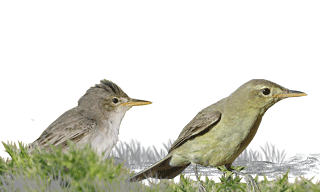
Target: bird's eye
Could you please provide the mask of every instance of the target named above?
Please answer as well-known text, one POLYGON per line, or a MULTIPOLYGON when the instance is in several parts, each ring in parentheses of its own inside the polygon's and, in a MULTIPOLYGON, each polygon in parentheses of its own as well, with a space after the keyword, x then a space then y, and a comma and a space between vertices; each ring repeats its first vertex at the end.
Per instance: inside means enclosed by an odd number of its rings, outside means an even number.
POLYGON ((114 98, 112 99, 113 103, 118 103, 120 101, 116 98, 114 98))
POLYGON ((262 93, 265 95, 269 95, 270 93, 270 89, 268 88, 264 88, 263 90, 262 88, 262 93))

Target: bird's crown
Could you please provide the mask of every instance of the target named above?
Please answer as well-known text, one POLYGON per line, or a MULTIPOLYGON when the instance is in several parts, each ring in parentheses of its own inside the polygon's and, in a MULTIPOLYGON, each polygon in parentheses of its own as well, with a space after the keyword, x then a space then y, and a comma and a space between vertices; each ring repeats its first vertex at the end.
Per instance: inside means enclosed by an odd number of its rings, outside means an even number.
POLYGON ((113 93, 119 95, 123 97, 128 97, 128 95, 117 85, 111 81, 109 80, 104 79, 99 82, 101 82, 100 84, 96 84, 95 87, 100 88, 102 88, 111 93, 113 93))

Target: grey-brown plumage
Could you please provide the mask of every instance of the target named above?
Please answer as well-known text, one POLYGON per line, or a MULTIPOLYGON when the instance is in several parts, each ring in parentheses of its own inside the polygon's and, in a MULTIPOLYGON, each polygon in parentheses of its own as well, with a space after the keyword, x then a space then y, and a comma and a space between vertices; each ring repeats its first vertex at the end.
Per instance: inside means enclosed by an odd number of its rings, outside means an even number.
POLYGON ((307 95, 305 93, 289 90, 281 86, 269 81, 260 79, 256 79, 245 83, 229 96, 206 108, 199 112, 184 128, 177 139, 172 145, 166 157, 148 168, 127 179, 127 181, 140 181, 149 177, 167 179, 171 179, 178 175, 192 163, 201 190, 205 191, 204 187, 200 184, 196 167, 197 164, 204 166, 216 167, 224 165, 228 170, 238 174, 244 175, 246 180, 252 184, 255 188, 259 189, 251 176, 231 169, 231 165, 233 162, 249 144, 255 135, 265 112, 269 108, 277 102, 284 98, 307 95))
POLYGON ((111 150, 118 140, 119 127, 126 112, 128 110, 133 106, 151 104, 151 102, 142 100, 132 99, 118 86, 114 83, 108 80, 101 80, 100 83, 89 89, 87 91, 78 101, 78 106, 67 111, 57 119, 42 133, 38 139, 33 142, 30 146, 31 152, 37 145, 41 148, 49 148, 48 142, 49 143, 55 146, 60 146, 65 150, 67 147, 67 140, 70 140, 79 146, 89 143, 100 155, 105 151, 105 158, 110 154, 111 150))

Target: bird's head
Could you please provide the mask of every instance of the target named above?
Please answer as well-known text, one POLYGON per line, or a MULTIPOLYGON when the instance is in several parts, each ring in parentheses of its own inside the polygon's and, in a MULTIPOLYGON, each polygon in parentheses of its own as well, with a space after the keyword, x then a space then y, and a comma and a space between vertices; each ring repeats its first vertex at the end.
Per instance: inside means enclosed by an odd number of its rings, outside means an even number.
POLYGON ((78 101, 79 106, 86 106, 90 108, 97 108, 97 107, 104 111, 113 112, 125 112, 131 108, 133 106, 147 105, 152 103, 152 102, 130 98, 121 88, 111 81, 105 79, 100 81, 100 84, 96 84, 95 86, 88 89, 85 95, 79 99, 79 103, 78 101))
POLYGON ((294 97, 306 96, 308 94, 302 93, 304 92, 290 90, 270 81, 262 79, 254 79, 249 81, 241 86, 234 92, 230 95, 232 99, 238 103, 238 105, 243 106, 247 109, 251 109, 254 108, 260 110, 262 114, 269 108, 277 102, 285 98, 294 97))

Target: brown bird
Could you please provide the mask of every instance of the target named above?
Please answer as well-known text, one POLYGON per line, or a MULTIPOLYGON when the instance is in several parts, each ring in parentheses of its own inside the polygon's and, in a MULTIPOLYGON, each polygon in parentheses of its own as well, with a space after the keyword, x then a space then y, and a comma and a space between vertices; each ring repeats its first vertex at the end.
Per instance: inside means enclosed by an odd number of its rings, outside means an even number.
POLYGON ((39 138, 32 143, 29 147, 31 152, 36 146, 48 149, 49 147, 49 143, 55 146, 61 146, 63 150, 67 149, 67 140, 70 140, 78 146, 82 146, 85 144, 89 143, 93 149, 95 149, 100 156, 105 151, 104 158, 107 158, 111 151, 111 150, 118 140, 119 128, 122 120, 127 110, 134 106, 151 104, 152 102, 130 98, 121 88, 114 83, 108 80, 101 80, 100 83, 89 89, 87 91, 78 101, 78 106, 67 111, 57 119, 41 134, 39 138))
POLYGON ((149 177, 155 178, 170 179, 174 178, 191 164, 193 165, 194 171, 199 184, 200 191, 206 191, 200 182, 197 171, 196 165, 215 167, 224 165, 230 171, 234 173, 244 175, 249 186, 249 180, 253 188, 259 190, 257 185, 251 176, 232 169, 231 165, 234 161, 244 150, 252 140, 256 133, 261 122, 263 116, 267 110, 277 102, 288 97, 293 97, 304 96, 307 94, 297 91, 292 91, 270 81, 260 79, 256 79, 245 83, 229 96, 206 108, 199 112, 184 128, 177 139, 172 145, 166 157, 148 168, 127 179, 126 181, 140 181, 149 177))

